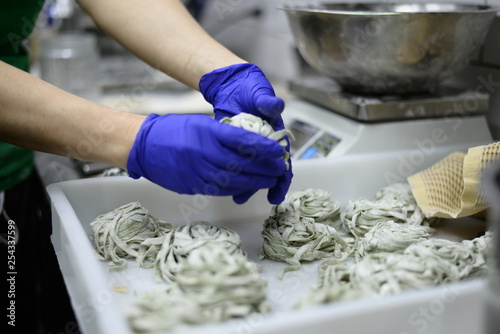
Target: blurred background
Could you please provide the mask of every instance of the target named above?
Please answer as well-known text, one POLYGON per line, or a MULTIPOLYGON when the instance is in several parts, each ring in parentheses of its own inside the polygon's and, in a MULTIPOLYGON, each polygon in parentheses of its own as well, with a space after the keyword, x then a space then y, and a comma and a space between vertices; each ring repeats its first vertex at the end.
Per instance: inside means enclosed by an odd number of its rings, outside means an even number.
MULTIPOLYGON (((57 73, 52 73, 50 67, 54 65, 50 57, 54 48, 75 47, 46 43, 58 36, 76 32, 92 37, 87 47, 79 49, 83 54, 79 61, 83 67, 90 67, 87 73, 95 73, 89 80, 94 84, 82 83, 75 90, 85 87, 88 91, 73 91, 78 95, 82 95, 114 108, 135 113, 212 113, 211 107, 199 93, 181 84, 141 62, 100 30, 78 6, 74 0, 47 0, 30 43, 33 58, 32 73, 50 81, 57 80, 57 73)), ((286 100, 291 96, 288 87, 288 82, 313 71, 303 60, 297 50, 285 12, 278 8, 284 4, 309 3, 305 1, 266 0, 183 0, 186 6, 201 25, 217 40, 241 57, 261 67, 272 82, 279 96, 286 100)), ((494 140, 500 140, 500 18, 497 14, 478 56, 472 60, 468 67, 448 80, 459 86, 474 90, 481 86, 483 91, 489 94, 489 107, 485 117, 494 140)), ((500 0, 469 0, 462 3, 486 4, 500 7, 500 0)), ((62 77, 60 83, 52 82, 59 86, 78 84, 73 78, 67 85, 62 77)), ((71 91, 73 87, 60 87, 71 91)), ((438 2, 462 2, 443 0, 438 2)), ((415 0, 411 2, 430 2, 415 0)), ((340 2, 357 2, 348 0, 340 2)))
MULTIPOLYGON (((297 52, 285 13, 278 9, 280 5, 294 3, 308 3, 304 1, 268 0, 183 0, 185 4, 199 22, 212 36, 241 57, 260 66, 271 80, 278 82, 285 82, 296 77, 308 69, 297 52)), ((132 56, 124 49, 96 27, 92 21, 76 4, 74 0, 47 0, 44 12, 37 25, 37 30, 32 39, 33 62, 37 63, 41 40, 60 33, 70 31, 82 31, 95 35, 97 39, 98 51, 101 58, 100 67, 100 83, 104 93, 122 89, 126 86, 134 86, 146 76, 154 76, 158 89, 182 90, 182 86, 177 84, 162 74, 150 69, 132 56)), ((479 76, 488 81, 487 89, 490 94, 490 112, 487 116, 492 133, 496 139, 500 138, 500 73, 500 19, 497 15, 478 58, 474 60, 468 68, 453 79, 473 88, 482 83, 477 81, 479 76)), ((181 109, 197 111, 202 111, 207 107, 198 101, 180 103, 181 109)), ((142 108, 141 112, 159 111, 151 105, 134 105, 133 101, 129 101, 128 108, 138 110, 142 108)), ((487 0, 487 4, 500 7, 500 0, 487 0)), ((484 4, 485 0, 468 0, 463 3, 484 4)), ((441 2, 462 2, 442 0, 441 2)), ((165 104, 166 112, 170 108, 165 104)), ((122 105, 128 104, 122 100, 122 105)))

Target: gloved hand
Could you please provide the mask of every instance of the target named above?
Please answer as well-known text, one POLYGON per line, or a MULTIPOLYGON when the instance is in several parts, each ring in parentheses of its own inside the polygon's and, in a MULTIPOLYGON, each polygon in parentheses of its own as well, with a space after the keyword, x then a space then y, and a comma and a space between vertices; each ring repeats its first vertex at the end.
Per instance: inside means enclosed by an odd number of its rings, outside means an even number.
POLYGON ((239 204, 238 195, 257 189, 275 187, 278 179, 285 173, 286 168, 282 158, 283 150, 277 142, 246 130, 221 123, 207 116, 199 115, 173 115, 161 116, 153 114, 147 117, 141 126, 129 155, 127 165, 129 175, 133 178, 144 177, 161 186, 182 194, 203 194, 217 196, 232 195, 239 204))
MULTIPOLYGON (((215 117, 218 121, 224 117, 231 117, 242 112, 253 114, 267 121, 276 130, 284 129, 284 124, 280 113, 284 110, 284 104, 283 100, 275 96, 274 90, 269 82, 260 68, 253 64, 247 63, 242 64, 237 64, 215 70, 202 76, 199 85, 200 90, 206 100, 214 106, 215 117)), ((269 189, 268 199, 271 204, 280 204, 284 199, 290 185, 293 175, 290 161, 289 160, 290 168, 278 181, 275 187, 269 189)), ((235 200, 246 201, 259 189, 254 189, 253 192, 242 194, 235 200)))

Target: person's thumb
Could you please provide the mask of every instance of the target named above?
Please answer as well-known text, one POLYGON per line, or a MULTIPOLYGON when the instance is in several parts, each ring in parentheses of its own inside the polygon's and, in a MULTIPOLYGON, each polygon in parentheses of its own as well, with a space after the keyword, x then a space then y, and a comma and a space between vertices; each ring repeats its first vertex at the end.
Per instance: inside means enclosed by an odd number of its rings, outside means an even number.
POLYGON ((256 108, 259 112, 274 129, 277 130, 283 129, 284 127, 281 115, 284 109, 284 101, 280 98, 274 96, 268 95, 264 95, 257 96, 255 104, 256 108))

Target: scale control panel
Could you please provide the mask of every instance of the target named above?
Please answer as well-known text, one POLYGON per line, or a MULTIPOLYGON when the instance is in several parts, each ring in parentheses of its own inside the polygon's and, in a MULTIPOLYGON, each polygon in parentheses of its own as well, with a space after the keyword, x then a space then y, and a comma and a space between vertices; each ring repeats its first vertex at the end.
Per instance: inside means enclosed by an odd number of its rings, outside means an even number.
POLYGON ((325 158, 341 141, 339 138, 327 133, 312 125, 296 119, 294 119, 287 127, 292 133, 295 139, 289 144, 291 145, 290 149, 292 157, 303 160, 310 159, 325 158))
POLYGON ((485 115, 471 115, 459 118, 430 118, 387 122, 365 123, 354 120, 306 102, 294 100, 288 102, 283 119, 287 129, 291 131, 296 140, 290 141, 292 160, 333 159, 341 156, 357 154, 384 154, 390 151, 410 151, 414 157, 425 156, 427 151, 436 149, 455 150, 459 147, 471 147, 488 143, 492 141, 485 115))

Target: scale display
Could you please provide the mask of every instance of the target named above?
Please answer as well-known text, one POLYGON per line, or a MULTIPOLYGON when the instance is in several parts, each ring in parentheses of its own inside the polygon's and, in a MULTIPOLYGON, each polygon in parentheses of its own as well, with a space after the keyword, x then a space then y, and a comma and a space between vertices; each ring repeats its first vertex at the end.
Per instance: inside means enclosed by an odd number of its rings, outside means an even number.
POLYGON ((319 138, 302 153, 299 158, 303 160, 308 159, 322 158, 327 156, 341 141, 337 138, 328 134, 324 134, 319 138))
POLYGON ((291 155, 298 159, 303 159, 301 160, 309 159, 324 158, 340 143, 340 139, 330 134, 326 133, 320 134, 320 129, 312 125, 299 120, 294 120, 289 124, 288 129, 292 132, 294 139, 290 144, 290 149, 291 155))

